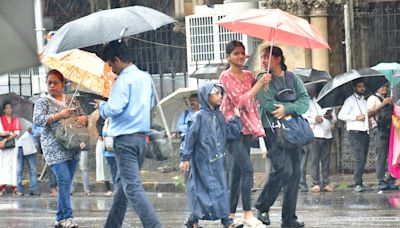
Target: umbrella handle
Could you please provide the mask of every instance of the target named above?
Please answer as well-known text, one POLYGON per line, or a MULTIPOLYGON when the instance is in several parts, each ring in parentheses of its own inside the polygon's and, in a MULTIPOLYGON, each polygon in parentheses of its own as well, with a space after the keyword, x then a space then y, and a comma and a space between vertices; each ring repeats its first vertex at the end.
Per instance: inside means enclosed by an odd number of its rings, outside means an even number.
POLYGON ((165 118, 163 110, 160 104, 160 102, 156 88, 153 82, 152 81, 152 85, 155 95, 158 109, 159 109, 163 124, 165 128, 166 132, 167 135, 169 140, 173 139, 171 134, 165 118))
POLYGON ((81 80, 80 80, 76 89, 74 93, 68 106, 68 109, 70 109, 73 101, 77 93, 81 83, 82 79, 81 77, 81 80))

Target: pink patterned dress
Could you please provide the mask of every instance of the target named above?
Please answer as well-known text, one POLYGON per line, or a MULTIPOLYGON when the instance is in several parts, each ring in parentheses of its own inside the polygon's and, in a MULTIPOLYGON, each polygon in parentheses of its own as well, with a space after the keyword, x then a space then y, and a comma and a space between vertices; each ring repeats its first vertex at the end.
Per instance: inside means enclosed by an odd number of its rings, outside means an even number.
POLYGON ((236 107, 241 110, 241 119, 243 126, 242 133, 245 135, 251 135, 255 138, 265 136, 265 132, 263 128, 259 114, 258 107, 258 102, 255 98, 250 96, 249 92, 256 82, 255 79, 250 71, 243 71, 244 76, 244 80, 240 80, 234 76, 230 69, 229 69, 222 72, 220 76, 220 81, 224 88, 224 96, 221 105, 221 110, 225 117, 227 121, 234 116, 234 108, 236 107))
MULTIPOLYGON (((395 120, 393 120, 390 136, 389 147, 388 168, 388 169, 392 176, 398 179, 400 179, 400 135, 397 133, 400 132, 394 127, 395 123, 394 125, 395 120)), ((393 119, 398 118, 400 118, 400 106, 395 105, 394 107, 393 114, 393 119)))

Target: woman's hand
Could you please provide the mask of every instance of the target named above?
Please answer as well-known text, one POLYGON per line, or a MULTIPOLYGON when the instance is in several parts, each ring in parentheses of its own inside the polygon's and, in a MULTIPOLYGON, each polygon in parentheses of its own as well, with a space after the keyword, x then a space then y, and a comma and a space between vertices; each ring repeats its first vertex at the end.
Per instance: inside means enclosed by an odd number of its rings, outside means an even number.
POLYGON ((281 104, 274 104, 275 108, 276 107, 278 108, 274 111, 270 113, 274 116, 274 117, 278 119, 282 119, 285 115, 285 110, 283 105, 281 104))
POLYGON ((77 116, 75 119, 76 125, 78 128, 83 127, 87 124, 87 117, 85 116, 77 116))
POLYGON ((266 87, 270 82, 272 79, 272 75, 269 73, 264 73, 262 77, 256 82, 259 83, 260 83, 262 87, 266 87))
POLYGON ((5 138, 4 140, 0 141, 0 149, 3 149, 4 148, 7 141, 5 138))
POLYGON ((73 110, 74 109, 65 109, 56 114, 58 115, 60 119, 66 119, 70 117, 71 113, 73 110))

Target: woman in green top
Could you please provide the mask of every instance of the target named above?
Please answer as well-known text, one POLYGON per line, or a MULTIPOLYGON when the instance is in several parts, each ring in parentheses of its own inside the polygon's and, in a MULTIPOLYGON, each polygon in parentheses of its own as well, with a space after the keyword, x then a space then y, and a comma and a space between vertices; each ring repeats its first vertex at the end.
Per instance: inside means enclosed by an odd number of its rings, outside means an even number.
MULTIPOLYGON (((282 227, 303 227, 305 223, 297 221, 295 212, 300 176, 300 158, 301 148, 287 149, 276 144, 276 137, 274 133, 271 129, 271 124, 275 120, 303 114, 308 110, 309 104, 307 92, 301 80, 291 72, 287 70, 284 57, 281 48, 273 46, 272 49, 272 54, 270 62, 270 71, 272 74, 272 80, 268 87, 263 90, 259 90, 257 97, 260 103, 260 114, 266 134, 265 140, 268 151, 268 157, 270 158, 274 171, 269 175, 269 180, 265 185, 255 205, 258 211, 258 219, 262 221, 266 224, 270 223, 268 213, 270 208, 274 203, 281 189, 285 188, 282 210, 282 227), (276 93, 285 88, 291 89, 295 92, 293 96, 292 102, 277 102, 276 93)), ((269 62, 270 46, 261 51, 262 63, 266 69, 269 62)))

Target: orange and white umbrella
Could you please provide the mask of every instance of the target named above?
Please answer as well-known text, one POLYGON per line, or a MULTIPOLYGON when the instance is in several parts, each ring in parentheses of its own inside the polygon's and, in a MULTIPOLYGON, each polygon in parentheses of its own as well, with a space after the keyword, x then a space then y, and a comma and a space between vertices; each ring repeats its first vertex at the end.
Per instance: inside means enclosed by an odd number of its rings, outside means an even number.
POLYGON ((77 49, 67 51, 56 54, 51 54, 43 57, 41 61, 51 69, 55 69, 61 72, 65 78, 76 83, 80 86, 104 97, 108 97, 110 95, 111 89, 116 77, 111 68, 100 58, 95 54, 77 49))

